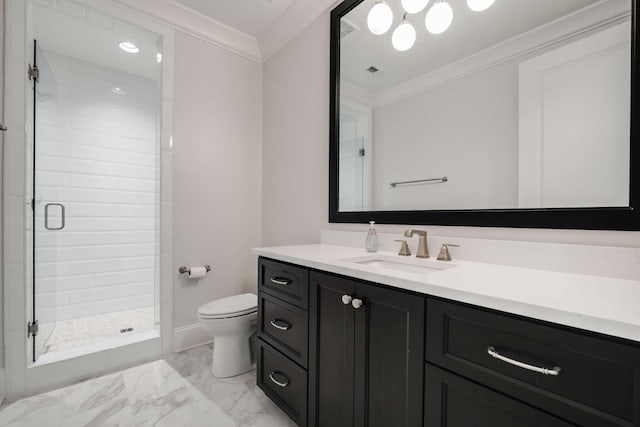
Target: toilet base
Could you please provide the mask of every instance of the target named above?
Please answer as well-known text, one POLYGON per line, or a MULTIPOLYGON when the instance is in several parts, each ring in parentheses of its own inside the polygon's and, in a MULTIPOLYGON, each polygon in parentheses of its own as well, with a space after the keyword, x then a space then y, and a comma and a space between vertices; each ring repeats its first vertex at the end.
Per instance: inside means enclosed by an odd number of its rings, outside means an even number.
POLYGON ((252 369, 250 343, 249 336, 219 336, 214 338, 213 355, 213 360, 211 370, 213 376, 220 378, 224 378, 236 376, 247 372, 252 369))

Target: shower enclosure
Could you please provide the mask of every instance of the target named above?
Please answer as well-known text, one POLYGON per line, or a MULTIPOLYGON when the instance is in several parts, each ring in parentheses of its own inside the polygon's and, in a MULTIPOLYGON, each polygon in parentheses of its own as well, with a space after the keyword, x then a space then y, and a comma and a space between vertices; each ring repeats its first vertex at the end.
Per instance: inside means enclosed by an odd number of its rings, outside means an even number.
POLYGON ((357 211, 370 208, 372 203, 371 185, 372 145, 372 109, 351 100, 345 100, 341 103, 340 130, 340 158, 339 173, 341 178, 340 183, 340 198, 339 202, 340 210, 347 211, 357 211))
POLYGON ((85 6, 81 3, 36 1, 32 4, 33 34, 33 55, 28 76, 32 87, 33 105, 26 195, 31 202, 29 248, 31 282, 28 291, 28 353, 31 362, 46 363, 85 353, 90 353, 158 336, 159 326, 161 147, 160 149, 162 44, 159 36, 85 6))
POLYGON ((4 372, 7 398, 16 398, 161 356, 173 350, 172 304, 174 271, 172 249, 172 170, 173 30, 108 0, 4 0, 6 41, 4 82, 6 131, 3 156, 4 286, 4 372))

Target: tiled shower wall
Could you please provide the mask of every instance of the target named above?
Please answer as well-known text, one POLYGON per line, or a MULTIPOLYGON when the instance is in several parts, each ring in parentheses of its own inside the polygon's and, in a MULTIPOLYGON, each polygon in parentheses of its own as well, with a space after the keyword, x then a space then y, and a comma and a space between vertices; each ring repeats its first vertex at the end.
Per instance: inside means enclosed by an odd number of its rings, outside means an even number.
MULTIPOLYGON (((154 278, 159 165, 157 156, 156 123, 157 88, 155 81, 84 62, 45 51, 44 56, 50 67, 55 81, 48 81, 43 75, 37 108, 36 183, 36 298, 37 316, 40 322, 71 319, 98 314, 154 306, 154 278), (63 231, 50 231, 44 229, 44 207, 46 203, 63 203, 66 209, 66 223, 63 231), (116 87, 125 93, 113 93, 116 87)), ((50 225, 59 226, 59 208, 51 207, 50 225)))

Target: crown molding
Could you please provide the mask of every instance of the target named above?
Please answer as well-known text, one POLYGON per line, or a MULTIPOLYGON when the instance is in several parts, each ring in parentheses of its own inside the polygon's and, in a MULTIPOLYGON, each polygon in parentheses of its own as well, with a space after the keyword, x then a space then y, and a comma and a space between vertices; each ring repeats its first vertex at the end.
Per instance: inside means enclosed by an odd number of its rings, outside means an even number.
POLYGON ((318 18, 343 0, 297 0, 271 25, 267 31, 257 38, 247 34, 212 18, 186 7, 172 0, 106 0, 111 3, 131 12, 137 13, 199 39, 235 53, 252 60, 261 63, 272 56, 309 26, 318 18))
POLYGON ((376 94, 368 91, 350 83, 345 81, 340 81, 340 93, 341 97, 344 97, 353 101, 355 101, 370 108, 374 108, 376 105, 376 94))
POLYGON ((266 32, 259 36, 258 40, 263 60, 267 60, 314 22, 315 20, 341 2, 343 0, 297 0, 276 20, 266 32))
POLYGON ((109 0, 109 2, 122 8, 142 15, 184 33, 257 62, 261 63, 263 58, 256 38, 225 24, 186 7, 172 0, 109 0))

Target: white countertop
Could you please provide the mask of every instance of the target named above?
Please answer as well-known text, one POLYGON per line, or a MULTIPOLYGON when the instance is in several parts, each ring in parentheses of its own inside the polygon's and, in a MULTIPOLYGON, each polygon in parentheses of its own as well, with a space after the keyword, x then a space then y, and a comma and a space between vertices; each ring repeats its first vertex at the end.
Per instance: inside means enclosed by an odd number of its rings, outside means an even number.
POLYGON ((375 254, 368 254, 364 249, 322 244, 309 245, 256 248, 252 249, 253 254, 329 272, 387 285, 397 288, 467 303, 515 314, 632 340, 640 342, 640 281, 585 275, 564 273, 457 260, 450 262, 435 261, 435 256, 428 260, 456 267, 421 275, 377 269, 343 260, 377 254, 403 258, 394 253, 381 251, 375 254))

